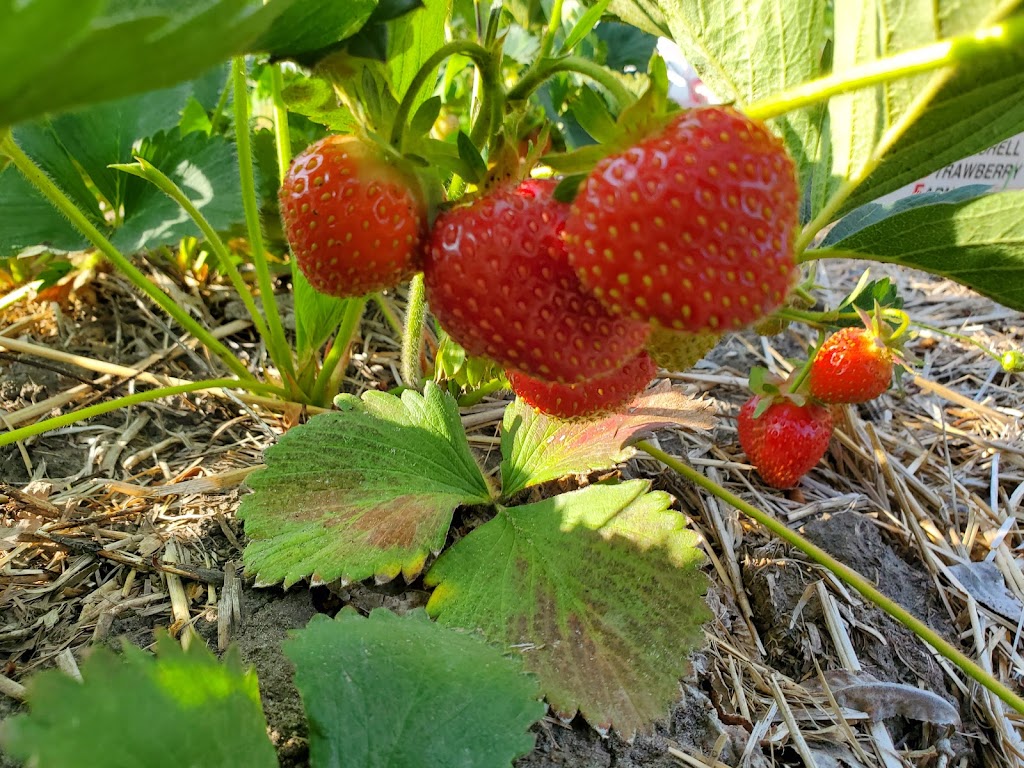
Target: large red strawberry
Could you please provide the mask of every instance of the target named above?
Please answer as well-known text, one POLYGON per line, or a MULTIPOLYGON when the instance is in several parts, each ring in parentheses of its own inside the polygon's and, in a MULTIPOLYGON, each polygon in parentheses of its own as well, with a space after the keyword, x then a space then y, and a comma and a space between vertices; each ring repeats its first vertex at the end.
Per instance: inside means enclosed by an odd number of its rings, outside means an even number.
POLYGON ((827 338, 816 354, 810 368, 808 382, 810 394, 818 400, 828 403, 861 403, 877 398, 889 388, 892 377, 894 358, 891 349, 879 335, 864 327, 846 327, 827 338))
POLYGON ((641 350, 648 332, 647 326, 627 318, 612 316, 597 299, 585 293, 567 259, 561 235, 569 206, 553 199, 555 180, 528 180, 514 187, 508 185, 440 215, 430 235, 424 266, 425 284, 430 307, 447 332, 472 355, 489 357, 506 367, 550 382, 575 383, 615 371, 641 350))
POLYGON ((593 419, 619 410, 643 392, 656 375, 658 367, 646 352, 641 353, 617 371, 597 378, 574 384, 563 384, 543 381, 515 371, 507 371, 509 382, 514 392, 535 409, 554 417, 569 420, 593 419))
POLYGON ((300 269, 314 288, 323 293, 338 297, 353 297, 392 287, 411 277, 420 267, 426 210, 423 195, 415 179, 388 161, 377 147, 357 137, 333 135, 316 142, 295 158, 278 193, 286 234, 300 269))
POLYGON ((727 106, 693 108, 679 115, 659 131, 622 152, 600 160, 581 187, 565 229, 570 259, 586 286, 614 312, 677 330, 721 332, 753 323, 782 304, 796 275, 794 244, 799 198, 795 166, 781 142, 762 124, 727 106))
POLYGON ((755 395, 740 410, 737 426, 740 445, 765 482, 776 488, 789 488, 818 463, 826 450, 832 434, 833 424, 829 408, 811 401, 801 405, 784 396, 776 398, 762 413, 757 414, 759 404, 764 396, 755 395))

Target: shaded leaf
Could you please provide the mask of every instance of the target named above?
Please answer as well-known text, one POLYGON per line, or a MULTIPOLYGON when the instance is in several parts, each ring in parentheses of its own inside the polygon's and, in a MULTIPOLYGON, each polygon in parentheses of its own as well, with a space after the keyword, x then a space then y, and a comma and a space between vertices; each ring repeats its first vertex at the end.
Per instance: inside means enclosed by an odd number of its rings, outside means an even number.
POLYGON ((342 3, 335 0, 296 0, 253 45, 252 49, 269 53, 275 58, 286 58, 327 48, 338 42, 346 39, 360 30, 377 7, 377 0, 346 0, 342 3))
POLYGON ((374 576, 383 581, 402 573, 410 580, 420 572, 428 555, 439 551, 444 543, 454 510, 460 504, 485 504, 491 500, 490 490, 470 451, 454 400, 429 381, 423 395, 406 390, 400 398, 382 392, 366 392, 361 400, 350 395, 339 395, 340 412, 324 413, 289 431, 266 454, 267 467, 250 475, 248 485, 256 492, 243 500, 238 513, 251 540, 244 553, 245 568, 262 583, 284 582, 287 587, 302 578, 360 580, 374 576))
POLYGON ((308 360, 315 356, 331 336, 336 333, 348 307, 351 299, 342 299, 324 294, 314 289, 298 267, 294 257, 291 261, 296 327, 296 350, 300 361, 308 360))
POLYGON ((610 468, 628 459, 636 453, 627 443, 658 428, 680 427, 707 431, 715 425, 710 403, 692 399, 666 381, 641 395, 622 412, 591 422, 565 422, 540 413, 518 399, 506 409, 502 429, 502 462, 501 466, 503 497, 508 498, 525 488, 572 474, 610 468))
POLYGON ((321 78, 294 75, 291 82, 283 89, 282 97, 289 111, 298 113, 336 132, 345 133, 351 132, 357 122, 349 109, 340 104, 334 90, 330 84, 321 78))
POLYGON ((111 768, 145 766, 156 768, 242 765, 254 768, 278 766, 275 751, 267 736, 255 672, 243 670, 237 654, 230 651, 222 664, 201 643, 195 642, 187 652, 166 634, 158 640, 156 658, 126 643, 123 658, 102 646, 95 647, 81 665, 82 683, 54 670, 39 673, 28 682, 30 713, 7 720, 0 731, 0 740, 9 754, 52 768, 93 768, 102 755, 102 765, 111 768))
POLYGON ((229 57, 244 52, 294 0, 211 0, 183 2, 179 0, 148 0, 144 3, 108 2, 101 0, 0 0, 0 96, 0 126, 18 123, 37 116, 167 86, 194 77, 229 57))
POLYGON ((427 585, 437 585, 426 609, 444 625, 482 631, 485 637, 505 648, 520 648, 527 669, 536 674, 553 710, 565 720, 580 712, 594 727, 605 733, 610 727, 627 740, 668 713, 669 704, 678 697, 678 678, 686 673, 689 652, 702 641, 701 625, 710 615, 702 598, 707 586, 696 536, 685 528, 683 515, 667 509, 672 498, 662 492, 649 493, 649 482, 637 480, 617 485, 597 485, 524 506, 500 509, 498 516, 470 533, 439 558, 426 577, 427 585))
POLYGON ((317 615, 285 645, 284 651, 296 666, 296 681, 310 720, 310 756, 312 765, 369 768, 414 768, 425 765, 463 767, 510 765, 513 759, 532 750, 534 739, 527 729, 545 713, 535 680, 522 673, 522 665, 473 636, 444 629, 429 621, 421 610, 400 618, 384 609, 376 609, 365 619, 348 607, 333 620, 317 615))
POLYGON ((1024 190, 989 195, 960 202, 932 204, 913 207, 864 227, 824 248, 808 252, 808 256, 819 258, 841 257, 870 259, 913 267, 957 281, 1013 309, 1024 310, 1024 190))
MULTIPOLYGON (((244 217, 238 163, 234 145, 221 136, 192 133, 182 138, 175 132, 146 143, 138 154, 169 176, 184 192, 217 231, 224 231, 244 217)), ((116 230, 111 239, 115 246, 127 253, 177 242, 183 236, 203 237, 198 227, 180 206, 151 184, 145 183, 140 185, 125 204, 125 216, 122 226, 116 230)))
POLYGON ((583 13, 567 36, 561 50, 566 53, 572 51, 595 27, 609 5, 610 0, 599 0, 583 13))

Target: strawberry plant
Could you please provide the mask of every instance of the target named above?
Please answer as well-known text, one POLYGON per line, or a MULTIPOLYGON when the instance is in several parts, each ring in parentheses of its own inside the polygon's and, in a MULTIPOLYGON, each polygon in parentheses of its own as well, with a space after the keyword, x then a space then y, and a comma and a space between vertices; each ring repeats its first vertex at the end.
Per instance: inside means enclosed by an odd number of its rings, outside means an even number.
MULTIPOLYGON (((954 280, 1015 310, 1024 309, 1024 193, 973 187, 887 202, 882 198, 957 159, 1006 139, 1024 128, 1024 18, 1017 2, 916 4, 895 15, 880 6, 799 0, 781 20, 774 7, 742 0, 719 0, 703 6, 643 0, 601 0, 595 3, 225 0, 196 9, 161 0, 118 14, 99 1, 62 15, 43 0, 0 5, 0 63, 22 62, 0 89, 0 207, 0 258, 40 247, 57 255, 92 247, 220 362, 224 377, 149 390, 7 432, 0 446, 125 405, 202 389, 239 389, 271 408, 289 401, 325 411, 287 432, 269 451, 238 513, 245 523, 247 572, 261 585, 422 579, 436 624, 479 633, 502 652, 519 654, 555 714, 630 738, 665 715, 707 618, 702 553, 670 496, 620 469, 639 449, 794 544, 909 627, 1009 705, 1024 713, 1024 700, 860 577, 772 518, 640 436, 660 427, 709 427, 698 406, 665 384, 645 391, 658 363, 677 370, 692 365, 726 333, 805 325, 825 339, 783 388, 762 389, 737 414, 739 442, 768 486, 790 488, 823 457, 833 428, 827 402, 856 403, 881 395, 890 383, 889 331, 846 330, 874 310, 878 323, 912 323, 883 283, 857 285, 840 307, 817 309, 812 269, 818 260, 852 258, 904 265, 954 280), (239 295, 268 356, 246 362, 140 270, 136 254, 180 242, 194 237, 239 295), (379 303, 401 334, 401 370, 389 392, 342 392, 349 349, 368 301, 379 303), (458 408, 510 387, 518 396, 505 409, 497 480, 471 450, 458 408), (653 52, 655 36, 673 39, 704 81, 696 93, 731 105, 674 104, 665 61, 653 52), (287 278, 295 299, 295 332, 286 332, 275 295, 287 278), (621 23, 627 45, 611 46, 602 37, 605 24, 621 23), (272 116, 273 135, 251 134, 253 112, 272 116), (67 34, 46 51, 32 36, 47 27, 67 34), (852 339, 869 374, 844 371, 852 339), (380 295, 403 283, 400 318, 380 295), (123 79, 95 51, 134 63, 123 79), (233 228, 245 231, 246 253, 228 248, 233 228)), ((1019 371, 1019 355, 1006 354, 1004 368, 1019 371)), ((492 759, 508 762, 522 743, 492 759)))

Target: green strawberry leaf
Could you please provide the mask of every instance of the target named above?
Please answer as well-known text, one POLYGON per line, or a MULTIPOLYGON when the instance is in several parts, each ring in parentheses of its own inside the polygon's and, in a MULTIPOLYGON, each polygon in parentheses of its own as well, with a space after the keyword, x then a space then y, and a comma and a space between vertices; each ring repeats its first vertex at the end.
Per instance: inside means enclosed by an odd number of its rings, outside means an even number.
POLYGON ((523 489, 568 475, 610 468, 629 459, 636 451, 627 443, 658 428, 670 427, 709 430, 715 425, 709 402, 691 399, 666 381, 638 397, 622 412, 591 422, 565 422, 540 413, 518 399, 507 407, 503 421, 501 443, 503 459, 501 466, 503 498, 508 499, 523 489))
POLYGON ((524 506, 500 509, 498 516, 472 532, 439 558, 426 577, 427 585, 437 585, 426 609, 443 625, 481 631, 492 642, 522 651, 527 670, 535 673, 554 712, 568 720, 578 711, 603 734, 611 727, 626 740, 667 715, 669 704, 678 697, 678 678, 687 673, 689 651, 702 642, 702 625, 711 616, 702 598, 708 583, 700 569, 703 559, 696 535, 685 528, 685 517, 668 509, 672 497, 662 492, 648 492, 649 482, 637 480, 617 485, 597 485, 524 506))
POLYGON ((339 104, 338 98, 330 84, 321 78, 296 74, 282 92, 282 97, 289 111, 303 115, 312 121, 323 125, 335 132, 350 133, 358 123, 349 109, 339 104))
POLYGON ((609 6, 610 0, 599 0, 581 16, 567 36, 562 46, 562 53, 569 53, 593 30, 609 6))
POLYGON ((1012 191, 984 196, 964 201, 915 206, 868 225, 822 248, 806 253, 815 258, 860 258, 899 264, 919 269, 957 281, 1013 309, 1024 310, 1024 191, 1012 191))
POLYGON ((298 267, 295 259, 291 259, 296 329, 296 348, 298 359, 302 361, 312 360, 331 336, 336 333, 350 303, 351 299, 342 299, 324 294, 314 289, 298 267))
POLYGON ((582 128, 599 143, 612 143, 618 138, 618 130, 615 121, 612 117, 607 106, 601 97, 589 86, 583 86, 572 106, 572 113, 582 128))
MULTIPOLYGON (((394 94, 400 99, 405 96, 419 70, 433 54, 445 44, 445 25, 450 9, 448 0, 428 0, 417 5, 426 6, 402 16, 392 24, 388 44, 388 69, 394 94)), ((411 113, 415 112, 419 105, 432 95, 432 88, 424 87, 414 96, 411 113)), ((427 84, 432 87, 434 81, 428 79, 427 84)))
POLYGON ((0 126, 15 124, 45 114, 167 86, 192 78, 230 57, 245 52, 295 0, 210 0, 203 2, 172 0, 148 0, 144 2, 112 2, 101 0, 0 0, 0 96, 0 126))
POLYGON ((238 513, 251 540, 244 553, 245 568, 264 585, 283 581, 286 587, 307 576, 323 581, 395 578, 400 572, 409 580, 421 571, 428 555, 442 549, 455 508, 463 504, 488 504, 493 496, 468 446, 455 401, 430 381, 422 394, 407 390, 400 398, 382 392, 366 392, 361 400, 350 395, 338 396, 339 411, 316 416, 304 425, 292 429, 266 452, 266 468, 252 474, 247 483, 255 492, 243 500, 238 513))
POLYGON ((333 620, 319 614, 283 648, 296 667, 295 681, 303 700, 310 724, 310 759, 313 766, 344 765, 366 768, 393 768, 421 766, 505 766, 532 749, 534 738, 527 729, 546 712, 539 698, 536 681, 522 672, 522 665, 474 636, 445 629, 428 620, 421 610, 399 617, 382 608, 373 611, 367 619, 347 607, 333 620))
POLYGON ((107 766, 150 766, 154 768, 176 768, 180 766, 238 766, 271 768, 278 765, 275 752, 267 735, 255 672, 244 670, 236 653, 230 650, 222 664, 198 641, 187 652, 165 634, 158 640, 156 658, 126 643, 123 658, 102 646, 94 647, 81 665, 82 683, 56 670, 41 672, 28 681, 30 714, 16 716, 2 723, 0 741, 9 755, 43 766, 67 768, 89 768, 100 763, 107 766))
MULTIPOLYGON (((176 130, 169 134, 157 136, 143 143, 137 154, 161 170, 178 185, 217 231, 225 231, 243 218, 243 213, 238 162, 233 144, 220 135, 207 136, 196 131, 182 138, 176 130)), ((151 183, 134 183, 126 186, 126 200, 124 204, 124 220, 111 239, 115 246, 127 253, 178 242, 184 236, 203 237, 198 227, 181 207, 151 183)))
MULTIPOLYGON (((857 186, 832 218, 837 218, 883 195, 899 189, 951 163, 981 151, 1024 130, 1024 103, 1018 96, 1024 88, 1024 50, 1019 49, 976 58, 952 68, 889 86, 879 118, 883 129, 888 129, 886 144, 877 146, 867 161, 852 169, 857 186), (916 115, 913 121, 904 120, 906 114, 916 115)), ((893 40, 905 48, 923 39, 929 41, 966 33, 1008 17, 1022 7, 1020 0, 981 0, 967 4, 949 0, 936 3, 922 2, 912 4, 913 10, 901 6, 893 17, 901 19, 901 35, 893 40)), ((895 53, 895 46, 879 53, 895 53)))
POLYGON ((252 49, 267 52, 275 59, 299 57, 305 59, 300 55, 326 49, 350 37, 359 31, 369 19, 377 6, 377 0, 348 0, 341 2, 334 0, 298 0, 282 13, 270 28, 252 45, 252 49))
POLYGON ((467 174, 464 178, 471 183, 478 184, 482 182, 487 174, 487 166, 479 151, 467 134, 461 131, 457 134, 457 144, 458 154, 467 174))
POLYGON ((442 99, 438 96, 433 96, 423 102, 417 109, 410 123, 410 133, 422 136, 430 132, 440 113, 442 105, 442 99))

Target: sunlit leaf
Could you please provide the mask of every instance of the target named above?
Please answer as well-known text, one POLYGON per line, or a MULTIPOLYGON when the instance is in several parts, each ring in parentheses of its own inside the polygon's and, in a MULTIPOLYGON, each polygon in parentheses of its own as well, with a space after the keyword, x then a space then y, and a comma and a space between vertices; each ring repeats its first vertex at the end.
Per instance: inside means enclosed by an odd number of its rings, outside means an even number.
POLYGON ((402 618, 380 608, 364 619, 349 607, 332 620, 318 615, 285 646, 285 651, 296 667, 296 682, 310 720, 310 757, 312 765, 387 768, 422 766, 509 766, 514 758, 529 752, 535 740, 527 728, 545 714, 535 680, 522 672, 522 665, 474 636, 445 629, 429 621, 421 610, 402 618))
POLYGON ((267 737, 255 672, 244 670, 234 652, 230 652, 222 664, 198 641, 186 652, 166 634, 158 643, 156 658, 127 644, 122 659, 103 646, 94 647, 81 665, 82 683, 56 670, 41 672, 29 681, 29 714, 17 716, 3 723, 0 740, 8 754, 51 768, 92 768, 100 763, 108 768, 206 766, 238 766, 270 768, 278 765, 275 750, 267 737))
POLYGON ((640 396, 624 411, 593 422, 565 422, 540 413, 518 399, 506 409, 502 429, 502 477, 504 498, 508 498, 525 488, 571 474, 610 468, 630 458, 636 452, 627 443, 658 428, 669 427, 709 430, 715 425, 710 403, 692 399, 666 382, 640 396))
POLYGON ((461 504, 488 504, 492 494, 470 451, 454 400, 430 381, 422 394, 407 390, 400 398, 382 392, 367 392, 361 400, 349 395, 340 396, 341 411, 322 414, 291 430, 266 452, 266 468, 252 474, 247 483, 256 492, 243 500, 238 514, 250 539, 244 555, 245 567, 262 583, 284 582, 286 586, 306 577, 330 580, 389 579, 401 573, 410 579, 420 572, 428 555, 442 549, 455 507, 461 504))
POLYGON ((687 670, 689 652, 702 641, 702 625, 710 616, 702 598, 707 586, 696 536, 685 528, 683 515, 667 509, 672 498, 662 492, 648 492, 649 483, 637 480, 617 485, 597 485, 524 506, 500 509, 498 516, 472 532, 439 558, 427 575, 427 585, 437 585, 427 608, 444 625, 482 631, 490 641, 522 652, 526 668, 536 674, 553 710, 566 720, 578 712, 603 733, 612 728, 626 739, 667 715, 670 703, 678 697, 678 680, 687 670))

